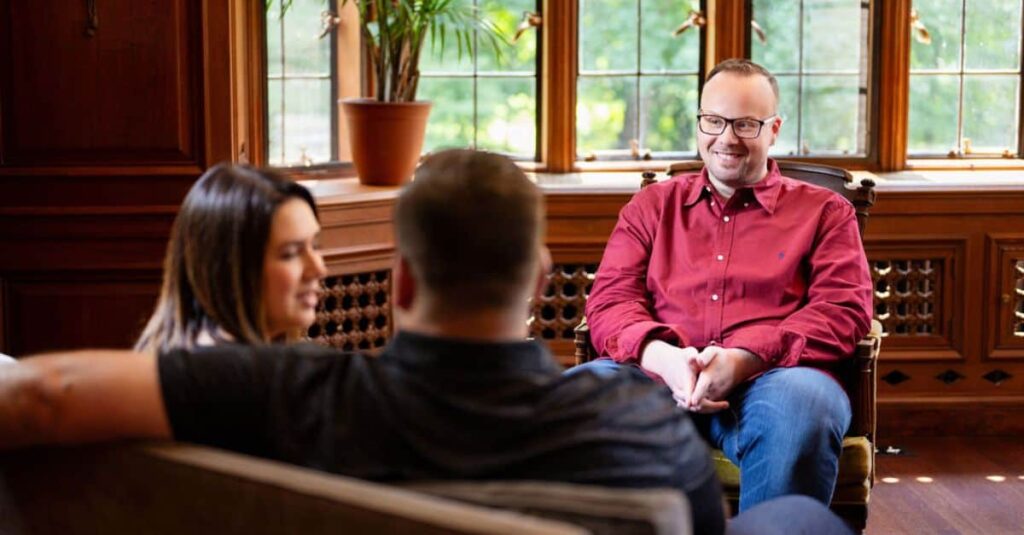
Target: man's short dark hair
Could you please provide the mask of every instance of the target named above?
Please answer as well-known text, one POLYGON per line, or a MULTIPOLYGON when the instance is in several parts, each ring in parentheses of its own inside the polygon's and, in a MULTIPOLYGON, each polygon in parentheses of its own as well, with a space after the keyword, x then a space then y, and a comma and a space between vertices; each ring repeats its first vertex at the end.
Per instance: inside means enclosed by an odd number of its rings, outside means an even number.
POLYGON ((723 61, 717 64, 709 73, 705 80, 705 84, 718 74, 727 72, 745 76, 750 76, 759 75, 765 77, 769 82, 776 99, 776 106, 779 101, 779 88, 777 80, 772 73, 762 66, 748 59, 736 58, 732 58, 723 61))
POLYGON ((519 305, 525 285, 531 284, 543 229, 543 199, 539 190, 512 161, 502 155, 472 150, 446 150, 428 157, 417 169, 413 181, 400 195, 395 210, 397 244, 399 251, 409 262, 417 282, 432 295, 450 301, 453 308, 472 309, 500 308, 519 305))

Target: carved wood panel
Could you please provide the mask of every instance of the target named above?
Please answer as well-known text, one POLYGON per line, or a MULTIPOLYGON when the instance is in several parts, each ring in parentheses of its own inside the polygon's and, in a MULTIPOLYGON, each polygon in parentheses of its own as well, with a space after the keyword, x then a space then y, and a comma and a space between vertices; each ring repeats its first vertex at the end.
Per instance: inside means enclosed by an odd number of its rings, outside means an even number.
POLYGON ((32 2, 0 0, 0 33, 5 41, 0 48, 0 113, 0 161, 4 166, 148 164, 154 165, 198 162, 203 112, 202 71, 202 4, 195 0, 145 0, 97 3, 99 24, 91 34, 86 33, 88 18, 85 2, 32 2))
POLYGON ((386 344, 392 334, 391 300, 391 274, 388 269, 371 272, 327 277, 323 282, 315 322, 308 330, 308 338, 315 343, 332 346, 346 351, 379 349, 386 344))
POLYGON ((990 280, 988 315, 987 339, 988 357, 996 359, 1024 359, 1024 237, 1017 235, 997 235, 989 235, 989 261, 988 276, 990 280))
POLYGON ((874 287, 875 318, 882 324, 884 336, 905 337, 930 336, 942 330, 942 316, 938 301, 942 297, 941 286, 943 271, 945 267, 943 259, 886 259, 871 261, 871 274, 874 287))
POLYGON ((966 239, 928 239, 923 237, 915 240, 896 239, 867 244, 867 253, 874 290, 874 317, 882 324, 886 359, 915 360, 960 360, 964 359, 963 322, 954 322, 954 316, 964 310, 964 288, 955 282, 963 277, 962 269, 965 262, 966 239))
POLYGON ((578 325, 584 314, 586 299, 591 289, 597 268, 596 262, 588 264, 556 264, 548 277, 548 284, 542 296, 532 304, 529 322, 531 337, 549 341, 574 339, 573 329, 578 325))

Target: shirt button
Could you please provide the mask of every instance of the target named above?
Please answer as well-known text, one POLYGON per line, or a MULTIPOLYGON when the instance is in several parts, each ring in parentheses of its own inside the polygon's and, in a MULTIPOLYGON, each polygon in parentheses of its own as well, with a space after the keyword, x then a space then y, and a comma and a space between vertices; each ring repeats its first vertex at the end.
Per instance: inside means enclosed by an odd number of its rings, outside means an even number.
POLYGON ((729 222, 730 221, 730 217, 728 216, 724 216, 723 219, 725 222, 729 222))
POLYGON ((712 294, 711 298, 713 301, 717 301, 719 298, 718 294, 712 294))
POLYGON ((719 261, 723 261, 724 259, 724 255, 717 255, 716 259, 719 261))
POLYGON ((748 207, 749 206, 749 202, 744 202, 743 205, 744 207, 748 207))

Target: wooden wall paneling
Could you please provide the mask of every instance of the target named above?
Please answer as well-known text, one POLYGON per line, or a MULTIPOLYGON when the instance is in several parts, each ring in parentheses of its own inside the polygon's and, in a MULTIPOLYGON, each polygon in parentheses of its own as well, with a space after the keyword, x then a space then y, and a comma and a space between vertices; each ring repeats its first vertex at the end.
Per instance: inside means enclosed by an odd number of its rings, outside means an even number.
POLYGON ((542 41, 541 75, 542 81, 541 106, 540 153, 545 169, 551 172, 568 172, 574 170, 576 163, 575 130, 576 120, 576 77, 578 70, 576 36, 578 32, 578 2, 565 0, 542 0, 544 25, 541 29, 542 41))
POLYGON ((202 107, 194 48, 200 41, 200 25, 196 23, 200 1, 178 0, 167 2, 136 2, 102 10, 101 25, 92 37, 85 34, 86 10, 51 2, 22 2, 6 0, 0 3, 4 45, 0 52, 0 68, 5 74, 0 96, 4 166, 137 164, 142 165, 169 165, 196 162, 201 152, 199 145, 202 107))
POLYGON ((11 353, 18 356, 52 350, 85 347, 104 347, 127 348, 133 344, 146 320, 152 312, 160 286, 160 271, 119 271, 110 270, 101 272, 79 271, 47 271, 6 275, 5 280, 7 309, 13 312, 7 320, 9 331, 7 347, 11 353))
POLYGON ((986 313, 986 349, 985 358, 992 360, 1024 360, 1024 233, 995 233, 987 235, 986 244, 988 250, 986 271, 988 284, 985 309, 986 313))
POLYGON ((965 278, 967 240, 965 236, 944 235, 923 235, 866 240, 865 246, 875 282, 875 295, 876 317, 886 328, 882 358, 887 361, 908 360, 947 360, 962 361, 964 357, 963 324, 953 319, 965 317, 963 286, 957 283, 965 278))

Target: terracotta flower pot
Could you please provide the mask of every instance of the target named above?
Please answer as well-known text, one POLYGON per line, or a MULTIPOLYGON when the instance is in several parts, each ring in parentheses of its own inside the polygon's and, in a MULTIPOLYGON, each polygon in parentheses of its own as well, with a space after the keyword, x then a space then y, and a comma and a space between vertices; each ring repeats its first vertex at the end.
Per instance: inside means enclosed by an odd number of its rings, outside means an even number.
POLYGON ((341 101, 348 127, 352 156, 360 182, 367 185, 384 186, 400 185, 410 180, 420 157, 431 103, 425 101, 394 103, 379 102, 372 99, 346 99, 341 101))

